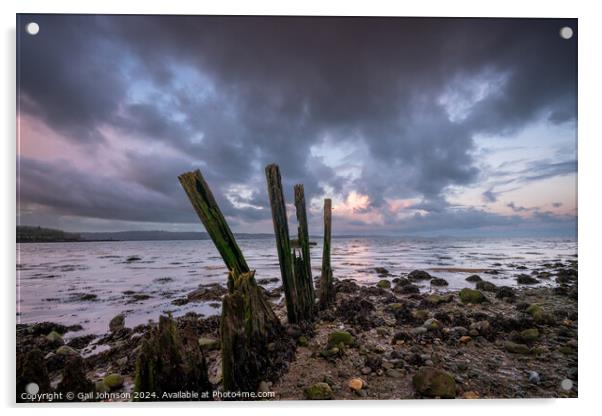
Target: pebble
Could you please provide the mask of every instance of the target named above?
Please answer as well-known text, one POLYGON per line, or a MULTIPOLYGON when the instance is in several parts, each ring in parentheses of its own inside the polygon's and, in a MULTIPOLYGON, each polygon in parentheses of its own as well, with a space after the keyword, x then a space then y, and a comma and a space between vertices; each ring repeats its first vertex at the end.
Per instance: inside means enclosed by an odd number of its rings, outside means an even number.
POLYGON ((360 390, 365 387, 364 386, 365 382, 360 378, 352 378, 348 383, 348 387, 353 390, 356 391, 360 390))
POLYGON ((533 384, 539 384, 540 380, 540 376, 538 372, 534 371, 530 371, 528 374, 528 381, 533 384))

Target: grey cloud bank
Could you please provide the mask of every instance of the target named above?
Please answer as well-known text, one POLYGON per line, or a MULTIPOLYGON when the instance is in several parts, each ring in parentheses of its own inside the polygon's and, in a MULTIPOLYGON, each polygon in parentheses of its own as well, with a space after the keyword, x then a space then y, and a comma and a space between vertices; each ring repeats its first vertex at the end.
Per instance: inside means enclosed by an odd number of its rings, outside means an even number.
MULTIPOLYGON (((575 234, 577 213, 551 213, 542 206, 523 216, 519 201, 503 200, 512 213, 498 212, 488 206, 505 197, 495 188, 483 188, 477 205, 460 205, 450 202, 452 188, 478 188, 488 180, 519 186, 577 173, 577 161, 566 156, 537 157, 522 169, 498 173, 482 168, 475 136, 501 135, 509 140, 533 123, 560 127, 576 123, 577 43, 558 37, 558 29, 569 24, 577 34, 576 19, 478 19, 281 17, 20 15, 19 27, 34 18, 41 26, 40 36, 18 36, 20 110, 23 124, 36 119, 54 131, 79 154, 78 163, 67 163, 55 154, 43 158, 22 153, 19 174, 19 204, 22 223, 61 226, 72 229, 90 227, 90 219, 102 219, 101 226, 119 230, 125 220, 131 228, 198 228, 198 223, 177 181, 178 173, 200 167, 236 231, 271 231, 263 167, 273 161, 281 166, 288 201, 292 201, 292 184, 303 183, 317 214, 322 197, 333 196, 343 207, 334 213, 338 233, 397 233, 496 234, 519 227, 526 234, 575 234), (343 216, 351 190, 369 198, 368 206, 356 206, 343 216), (97 171, 98 161, 119 160, 110 171, 97 171), (392 201, 412 201, 403 212, 391 212, 392 201)), ((313 215, 311 229, 319 230, 320 215, 313 215)), ((19 140, 35 142, 44 138, 31 135, 19 140)), ((577 189, 565 189, 569 200, 577 189)))

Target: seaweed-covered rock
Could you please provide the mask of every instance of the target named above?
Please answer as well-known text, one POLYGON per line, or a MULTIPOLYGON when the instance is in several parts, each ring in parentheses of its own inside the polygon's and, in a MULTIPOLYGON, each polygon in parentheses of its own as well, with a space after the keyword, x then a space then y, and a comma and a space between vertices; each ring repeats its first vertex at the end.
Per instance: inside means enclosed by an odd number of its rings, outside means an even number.
POLYGON ((434 278, 430 281, 430 285, 435 286, 448 286, 449 284, 445 279, 439 278, 434 278))
POLYGON ((471 303, 476 304, 486 302, 486 298, 483 293, 478 290, 468 289, 470 288, 463 288, 459 293, 459 297, 463 303, 471 303))
POLYGON ((386 268, 382 267, 376 267, 375 269, 376 273, 377 273, 382 276, 386 276, 390 275, 390 273, 386 268))
POLYGON ((356 325, 364 329, 369 329, 380 325, 372 314, 375 309, 373 303, 363 296, 354 296, 343 300, 339 305, 336 311, 336 313, 344 322, 355 326, 356 325))
POLYGON ((113 317, 109 323, 109 330, 112 334, 113 333, 123 330, 125 327, 125 317, 123 314, 119 314, 114 317, 113 317))
POLYGON ((522 284, 528 284, 528 285, 540 283, 538 282, 540 281, 526 274, 519 274, 516 279, 517 283, 522 284))
POLYGON ((398 284, 393 288, 394 292, 401 294, 416 294, 420 293, 420 291, 419 287, 413 284, 409 284, 403 285, 398 284))
POLYGON ((504 348, 509 352, 517 354, 527 354, 529 353, 529 349, 526 345, 512 342, 508 341, 504 343, 504 348))
POLYGON ((57 331, 53 330, 45 336, 46 340, 51 344, 56 345, 60 345, 64 344, 64 341, 62 336, 57 331))
POLYGON ((431 367, 421 367, 412 379, 412 383, 417 393, 423 396, 432 398, 437 397, 448 399, 455 398, 456 394, 456 384, 453 376, 442 370, 431 367))
POLYGON ((414 270, 407 275, 408 279, 412 281, 431 280, 432 276, 427 272, 422 270, 414 270))
POLYGON ((431 331, 439 330, 443 327, 442 323, 438 320, 434 318, 429 318, 424 322, 422 326, 428 330, 431 331))
POLYGON ((333 398, 333 392, 329 384, 323 382, 319 382, 309 387, 304 390, 304 395, 306 399, 311 400, 329 400, 333 398))
POLYGON ((328 339, 328 348, 344 346, 349 346, 353 344, 355 340, 353 336, 349 332, 342 330, 337 330, 329 334, 328 339))
POLYGON ((498 287, 494 284, 490 282, 486 281, 480 281, 476 283, 476 289, 486 291, 492 292, 496 292, 497 288, 498 287))
POLYGON ((481 277, 475 274, 468 276, 465 280, 469 282, 478 282, 482 281, 481 277))
POLYGON ((389 280, 383 279, 377 283, 378 288, 389 289, 391 288, 391 283, 389 280))
POLYGON ((496 298, 501 299, 506 299, 511 300, 515 299, 516 296, 515 291, 512 287, 506 286, 501 286, 497 288, 496 293, 496 298))
POLYGON ((354 280, 350 279, 345 279, 336 281, 334 286, 335 292, 340 293, 353 293, 357 291, 359 291, 360 287, 354 280))
POLYGON ((530 328, 524 330, 520 332, 519 337, 522 342, 528 343, 532 343, 536 341, 539 337, 539 330, 536 328, 530 328))
POLYGON ((113 373, 104 377, 103 382, 110 390, 114 390, 119 388, 123 386, 124 381, 124 377, 121 375, 117 373, 113 373))
POLYGON ((67 345, 62 345, 56 350, 56 354, 58 355, 69 356, 78 356, 80 355, 78 351, 71 347, 67 345))
POLYGON ((453 295, 450 294, 448 295, 431 294, 431 295, 426 296, 423 300, 425 304, 429 306, 438 305, 450 302, 453 300, 453 295))

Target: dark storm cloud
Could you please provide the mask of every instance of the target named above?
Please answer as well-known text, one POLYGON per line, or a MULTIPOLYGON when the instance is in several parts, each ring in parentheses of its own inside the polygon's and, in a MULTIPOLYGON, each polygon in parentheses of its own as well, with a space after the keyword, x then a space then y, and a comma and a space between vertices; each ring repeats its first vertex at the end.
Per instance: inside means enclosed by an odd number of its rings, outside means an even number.
MULTIPOLYGON (((89 178, 70 179, 73 188, 101 187, 92 203, 74 198, 61 202, 29 182, 44 169, 26 164, 21 178, 24 202, 40 203, 73 215, 155 221, 197 221, 190 215, 183 215, 185 202, 175 180, 177 173, 200 166, 227 212, 244 220, 264 219, 268 214, 263 167, 272 161, 280 164, 289 202, 294 183, 304 183, 307 197, 323 194, 325 184, 339 192, 348 186, 370 196, 373 206, 380 207, 386 198, 423 197, 423 208, 430 212, 446 212, 445 191, 449 186, 471 184, 480 176, 473 155, 475 134, 510 134, 543 117, 556 124, 576 119, 576 41, 564 41, 557 35, 559 27, 569 24, 576 30, 576 20, 302 18, 298 17, 83 16, 35 15, 41 27, 40 36, 19 38, 20 90, 24 98, 22 110, 43 119, 48 125, 94 152, 104 124, 152 143, 163 143, 182 153, 181 157, 127 153, 128 166, 121 171, 124 187, 110 189, 104 184, 88 183, 89 178), (333 150, 365 146, 363 171, 352 182, 345 181, 311 152, 312 146, 323 143, 326 136, 333 150), (247 186, 251 195, 225 198, 231 186, 247 186), (456 102, 466 101, 469 108, 456 119, 449 116, 456 102), (476 89, 499 83, 499 89, 483 97, 474 97, 476 89), (149 198, 134 214, 127 214, 135 198, 149 198), (144 194, 131 194, 125 180, 132 181, 144 194), (455 97, 450 110, 442 100, 446 95, 455 97), (139 97, 132 97, 132 86, 136 85, 139 97), (260 211, 240 204, 264 207, 260 211)), ((557 165, 526 177, 560 174, 571 167, 557 165)), ((57 191, 66 180, 61 170, 52 189, 57 191)), ((484 193, 484 199, 495 200, 494 190, 484 193)))

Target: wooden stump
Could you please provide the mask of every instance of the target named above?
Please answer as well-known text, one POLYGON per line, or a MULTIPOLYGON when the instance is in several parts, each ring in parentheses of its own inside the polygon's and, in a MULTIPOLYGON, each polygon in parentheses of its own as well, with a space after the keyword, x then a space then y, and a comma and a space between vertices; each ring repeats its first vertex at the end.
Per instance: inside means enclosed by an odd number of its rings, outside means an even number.
POLYGON ((256 391, 259 383, 263 380, 274 379, 282 368, 284 363, 291 359, 293 351, 291 342, 279 320, 265 299, 254 278, 254 271, 240 275, 232 275, 233 290, 223 298, 223 302, 220 332, 221 336, 223 382, 224 390, 231 391, 256 391))
POLYGON ((325 309, 331 304, 334 299, 335 294, 334 293, 333 276, 331 267, 330 256, 331 234, 331 228, 332 206, 331 199, 324 199, 324 240, 323 245, 322 268, 320 282, 320 288, 319 303, 320 309, 325 309))

